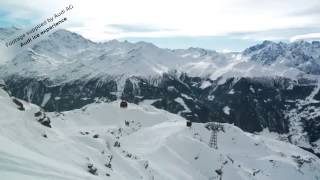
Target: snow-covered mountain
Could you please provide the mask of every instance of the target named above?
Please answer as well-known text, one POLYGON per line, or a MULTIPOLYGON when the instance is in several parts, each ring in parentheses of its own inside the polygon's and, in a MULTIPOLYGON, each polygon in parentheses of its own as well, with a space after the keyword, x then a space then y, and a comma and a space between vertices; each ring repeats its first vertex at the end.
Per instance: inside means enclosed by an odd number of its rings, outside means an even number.
MULTIPOLYGON (((0 66, 0 78, 4 79, 13 96, 41 106, 45 111, 58 112, 77 109, 96 102, 110 102, 122 99, 138 104, 147 102, 153 106, 179 115, 195 122, 207 122, 216 121, 232 123, 245 131, 253 133, 276 132, 282 140, 304 148, 319 156, 320 150, 319 142, 320 136, 320 99, 318 75, 319 43, 296 42, 287 44, 281 43, 266 42, 248 49, 241 53, 219 53, 215 51, 198 48, 172 50, 159 48, 150 43, 142 42, 137 43, 123 42, 115 40, 103 43, 98 43, 88 40, 77 34, 64 30, 59 30, 33 47, 20 53, 12 60, 0 66)), ((0 28, 0 34, 4 32, 0 28)))
POLYGON ((12 180, 16 179, 37 180, 103 179, 125 180, 130 179, 146 179, 173 180, 180 179, 197 180, 218 179, 231 180, 235 179, 274 180, 290 179, 305 180, 318 179, 320 175, 320 159, 310 153, 290 144, 265 137, 244 132, 235 126, 228 124, 223 124, 224 129, 218 132, 218 150, 208 147, 210 132, 203 123, 193 123, 191 128, 186 127, 185 120, 181 117, 153 107, 146 104, 141 105, 129 104, 128 108, 119 108, 119 100, 112 103, 96 103, 88 105, 80 109, 57 113, 47 113, 41 112, 38 106, 10 97, 1 85, 0 90, 0 144, 0 172, 2 180, 12 180), (43 126, 38 122, 41 117, 45 117, 50 120, 50 126, 43 126))
POLYGON ((115 40, 104 43, 94 43, 74 33, 64 30, 58 30, 47 38, 31 48, 19 54, 11 61, 0 68, 0 77, 5 78, 12 75, 18 75, 26 77, 30 77, 48 78, 57 83, 66 82, 83 78, 102 78, 108 76, 123 76, 127 77, 134 76, 141 76, 145 77, 162 75, 163 73, 167 73, 171 70, 176 70, 187 73, 193 76, 202 77, 209 77, 214 80, 220 77, 226 78, 237 76, 263 76, 266 74, 290 77, 295 77, 303 72, 297 70, 284 67, 268 67, 262 66, 258 63, 248 61, 239 53, 230 53, 226 54, 218 53, 214 51, 197 48, 191 48, 184 50, 177 50, 161 49, 147 42, 130 43, 125 41, 121 42, 115 40))
POLYGON ((304 41, 299 41, 287 44, 282 42, 276 43, 269 41, 264 41, 263 43, 249 48, 244 51, 243 54, 250 57, 250 60, 261 63, 266 65, 270 65, 274 66, 283 65, 296 68, 309 74, 315 74, 320 75, 320 42, 316 41, 311 43, 304 41))
POLYGON ((4 28, 0 27, 0 41, 3 41, 12 35, 18 32, 19 32, 20 29, 16 27, 6 28, 4 28))

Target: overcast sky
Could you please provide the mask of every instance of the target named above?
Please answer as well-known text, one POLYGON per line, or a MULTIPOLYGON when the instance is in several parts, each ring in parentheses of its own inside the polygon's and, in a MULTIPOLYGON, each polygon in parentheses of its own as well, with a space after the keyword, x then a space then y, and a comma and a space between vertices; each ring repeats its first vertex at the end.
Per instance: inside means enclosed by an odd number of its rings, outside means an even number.
POLYGON ((24 28, 31 27, 41 22, 47 17, 63 8, 71 3, 74 7, 65 28, 75 32, 79 33, 85 37, 95 41, 103 41, 113 39, 119 39, 133 41, 149 41, 161 47, 174 48, 183 48, 195 46, 223 51, 240 51, 247 47, 263 40, 284 41, 293 41, 302 39, 309 40, 320 40, 320 0, 199 0, 88 0, 57 0, 53 1, 37 0, 0 0, 0 26, 16 26, 24 28))

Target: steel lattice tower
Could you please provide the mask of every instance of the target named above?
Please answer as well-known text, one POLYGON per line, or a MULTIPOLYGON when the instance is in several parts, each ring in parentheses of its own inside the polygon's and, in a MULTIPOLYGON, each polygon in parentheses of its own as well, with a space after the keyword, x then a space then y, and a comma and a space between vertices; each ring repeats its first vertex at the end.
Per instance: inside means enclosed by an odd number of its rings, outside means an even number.
POLYGON ((211 134, 208 146, 215 149, 218 149, 218 145, 217 134, 220 130, 224 130, 222 125, 220 123, 216 123, 212 122, 213 123, 209 123, 205 126, 210 130, 211 130, 211 134))

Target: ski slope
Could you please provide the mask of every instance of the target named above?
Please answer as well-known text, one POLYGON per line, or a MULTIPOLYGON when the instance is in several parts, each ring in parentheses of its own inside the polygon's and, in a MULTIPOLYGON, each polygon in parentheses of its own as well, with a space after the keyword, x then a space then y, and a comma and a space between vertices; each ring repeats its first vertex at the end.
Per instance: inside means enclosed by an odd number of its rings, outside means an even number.
POLYGON ((204 124, 194 123, 192 128, 187 128, 182 117, 157 109, 147 104, 141 105, 130 104, 126 109, 119 108, 119 101, 108 103, 97 103, 88 105, 83 108, 66 112, 45 114, 51 119, 51 128, 41 125, 37 120, 35 113, 39 112, 39 107, 22 101, 25 110, 18 110, 18 106, 6 92, 0 88, 0 180, 7 180, 97 180, 101 179, 122 180, 136 180, 140 179, 153 180, 202 180, 215 179, 232 180, 236 179, 243 180, 281 180, 285 179, 298 180, 312 180, 320 177, 320 160, 312 154, 290 144, 247 133, 230 124, 224 124, 224 131, 218 133, 218 150, 208 147, 210 131, 205 128, 204 124))

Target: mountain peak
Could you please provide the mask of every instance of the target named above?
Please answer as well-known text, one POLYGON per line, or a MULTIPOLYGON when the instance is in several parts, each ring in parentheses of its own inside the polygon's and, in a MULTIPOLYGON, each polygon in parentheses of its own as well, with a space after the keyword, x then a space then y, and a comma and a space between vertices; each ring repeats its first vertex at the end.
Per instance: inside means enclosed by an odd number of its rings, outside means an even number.
POLYGON ((141 47, 146 47, 155 48, 159 48, 157 46, 152 43, 143 41, 140 41, 136 43, 135 44, 141 47))
POLYGON ((275 43, 275 42, 269 40, 265 40, 261 43, 264 45, 267 45, 275 43))
POLYGON ((20 29, 14 26, 7 28, 0 27, 0 41, 5 39, 16 33, 22 29, 20 29))
POLYGON ((40 41, 40 42, 33 46, 33 49, 37 52, 41 54, 57 54, 53 56, 57 57, 56 56, 56 55, 69 58, 78 53, 95 46, 97 44, 87 39, 76 33, 66 30, 62 29, 58 29, 47 37, 40 41))
POLYGON ((87 42, 93 43, 93 42, 74 32, 69 31, 64 29, 59 29, 57 30, 51 34, 49 36, 50 39, 57 39, 62 41, 66 41, 71 43, 73 43, 69 41, 87 42))

